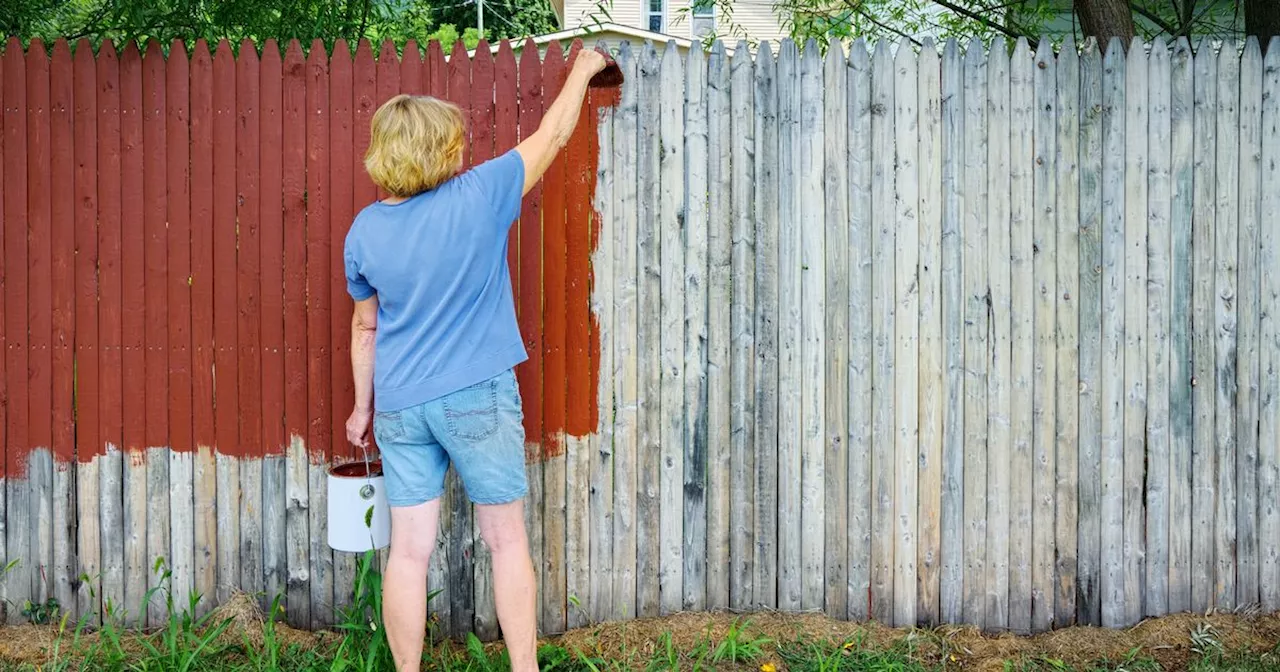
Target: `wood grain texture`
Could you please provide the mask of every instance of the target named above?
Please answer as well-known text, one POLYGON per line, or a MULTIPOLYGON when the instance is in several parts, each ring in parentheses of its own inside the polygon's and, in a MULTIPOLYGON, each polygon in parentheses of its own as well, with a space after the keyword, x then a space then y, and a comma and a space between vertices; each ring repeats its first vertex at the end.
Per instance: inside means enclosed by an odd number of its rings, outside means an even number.
POLYGON ((825 601, 825 509, 826 405, 825 364, 828 356, 825 330, 826 316, 826 254, 825 250, 826 196, 824 186, 824 70, 821 51, 812 39, 804 48, 800 65, 799 160, 798 170, 800 209, 800 332, 799 367, 802 384, 800 398, 800 569, 800 608, 809 611, 823 610, 825 601))
POLYGON ((917 584, 917 521, 919 438, 919 357, 920 335, 919 321, 920 247, 918 144, 919 140, 917 63, 914 50, 898 48, 894 62, 893 119, 893 148, 886 151, 889 156, 896 154, 894 179, 895 217, 893 244, 894 291, 893 326, 894 337, 892 406, 894 415, 893 523, 893 623, 897 626, 913 625, 916 620, 917 584))
POLYGON ((1057 121, 1056 62, 1053 53, 1042 49, 1029 56, 1028 62, 1034 64, 1033 99, 1031 106, 1033 133, 1033 153, 1031 175, 1033 202, 1030 207, 1033 269, 1032 300, 1034 305, 1032 407, 1031 563, 1028 590, 1030 598, 1030 629, 1036 632, 1048 631, 1053 625, 1055 610, 1056 517, 1055 504, 1058 493, 1057 458, 1058 432, 1062 425, 1057 419, 1058 373, 1058 292, 1057 151, 1057 121))
MULTIPOLYGON (((1260 603, 1265 610, 1280 610, 1280 421, 1276 406, 1280 401, 1280 380, 1277 376, 1280 360, 1280 327, 1274 307, 1280 304, 1280 279, 1273 273, 1263 273, 1259 300, 1271 308, 1262 312, 1260 321, 1261 385, 1259 392, 1260 413, 1259 438, 1259 565, 1260 603)), ((1262 82, 1261 184, 1272 185, 1280 176, 1276 163, 1280 160, 1280 62, 1280 47, 1274 37, 1266 51, 1262 82)), ((1260 237, 1259 267, 1274 268, 1280 261, 1280 237, 1272 226, 1263 226, 1260 237)), ((1261 213, 1272 213, 1280 206, 1280 191, 1267 188, 1261 194, 1261 213)), ((1182 56, 1186 53, 1180 43, 1177 55, 1182 56)))
POLYGON ((1235 401, 1237 436, 1236 491, 1237 498, 1236 581, 1236 604, 1258 604, 1260 586, 1258 525, 1259 497, 1259 398, 1260 312, 1264 309, 1259 298, 1262 267, 1259 263, 1259 236, 1263 225, 1260 207, 1261 187, 1261 121, 1262 89, 1259 85, 1263 74, 1262 54, 1256 38, 1249 37, 1240 60, 1239 80, 1240 86, 1238 139, 1238 225, 1239 275, 1237 293, 1237 397, 1235 401))
POLYGON ((826 54, 823 76, 823 162, 822 171, 825 208, 824 219, 825 319, 823 330, 825 338, 823 436, 825 454, 823 464, 824 496, 825 612, 833 618, 847 618, 849 596, 847 564, 848 560, 849 442, 849 294, 849 207, 847 93, 847 63, 843 46, 833 44, 826 54))
POLYGON ((638 163, 638 316, 637 357, 639 364, 638 407, 638 481, 636 503, 637 566, 636 577, 636 615, 643 618, 657 616, 660 610, 660 547, 653 542, 661 535, 660 508, 662 429, 662 397, 661 330, 662 263, 658 208, 662 154, 659 113, 661 62, 653 43, 647 43, 639 57, 639 104, 637 117, 638 163))
POLYGON ((871 246, 872 254, 871 313, 872 321, 871 378, 872 382, 871 435, 871 535, 870 618, 887 623, 894 622, 894 551, 898 533, 895 507, 896 425, 894 413, 896 277, 895 273, 896 227, 894 168, 894 98, 895 88, 893 55, 887 42, 879 42, 872 59, 871 88, 871 192, 870 196, 872 221, 871 246))
POLYGON ((1148 85, 1146 49, 1139 41, 1130 44, 1131 55, 1124 67, 1125 85, 1123 140, 1124 144, 1123 199, 1124 236, 1122 329, 1124 366, 1123 447, 1123 597, 1123 625, 1136 625, 1143 615, 1142 581, 1145 546, 1143 533, 1144 445, 1147 423, 1146 351, 1147 347, 1147 247, 1148 185, 1146 173, 1149 167, 1147 142, 1141 130, 1148 127, 1148 85))
POLYGON ((1201 50, 1194 58, 1194 117, 1192 247, 1196 250, 1192 270, 1192 401, 1193 407, 1192 472, 1193 476, 1192 517, 1193 522, 1191 579, 1192 591, 1192 611, 1206 611, 1215 605, 1216 542, 1215 499, 1218 485, 1215 475, 1216 462, 1215 347, 1216 255, 1214 251, 1216 237, 1216 209, 1215 158, 1217 92, 1216 79, 1218 67, 1216 55, 1210 50, 1201 50))
POLYGON ((965 233, 962 229, 964 165, 964 112, 963 53, 955 39, 946 41, 941 57, 940 70, 940 159, 939 178, 940 288, 939 292, 943 387, 940 463, 941 479, 938 557, 934 560, 939 575, 937 619, 941 622, 955 622, 963 619, 964 578, 964 526, 965 393, 966 375, 964 353, 966 295, 964 291, 964 271, 965 233))
POLYGON ((667 43, 661 62, 658 130, 661 141, 658 212, 661 277, 661 335, 660 358, 662 365, 660 400, 660 426, 661 466, 659 472, 659 576, 661 613, 669 614, 681 611, 683 595, 683 561, 682 557, 684 492, 685 365, 685 252, 682 230, 685 196, 684 172, 685 164, 683 107, 685 92, 680 54, 674 43, 667 43))
POLYGON ((1057 59, 1055 89, 1056 135, 1053 178, 1056 187, 1054 209, 1056 216, 1056 307, 1057 383, 1055 417, 1056 425, 1055 545, 1056 549, 1053 625, 1059 627, 1075 624, 1077 617, 1077 578, 1079 573, 1080 421, 1081 268, 1080 263, 1080 66, 1076 44, 1069 38, 1057 59))
POLYGON ((754 84, 755 100, 755 208, 756 220, 755 295, 756 299, 755 322, 756 355, 755 368, 755 527, 753 593, 752 606, 757 609, 778 607, 778 474, 779 445, 778 404, 779 364, 778 284, 779 244, 779 175, 778 168, 779 144, 777 66, 770 46, 766 44, 757 52, 754 84))
POLYGON ((988 162, 987 141, 986 54, 980 42, 974 40, 968 45, 964 60, 964 84, 963 213, 961 222, 963 242, 964 358, 965 379, 964 398, 964 539, 963 621, 981 628, 987 627, 985 608, 987 539, 988 393, 990 326, 991 315, 987 265, 988 228, 986 171, 988 162))
POLYGON ((1102 411, 1102 216, 1103 66, 1097 41, 1087 40, 1083 46, 1080 65, 1079 124, 1079 201, 1078 205, 1079 257, 1079 353, 1078 360, 1079 420, 1078 453, 1079 474, 1077 580, 1077 623, 1097 626, 1101 623, 1102 521, 1101 499, 1102 411))
MULTIPOLYGON (((873 387, 873 268, 872 153, 871 131, 872 123, 871 60, 864 41, 856 40, 850 48, 847 76, 847 112, 849 214, 848 234, 849 256, 847 271, 849 275, 848 444, 848 483, 862 485, 850 489, 848 508, 848 619, 870 618, 872 569, 872 502, 870 489, 864 485, 871 482, 873 449, 872 437, 873 387)), ((757 254, 765 242, 757 237, 757 254)))
POLYGON ((1143 580, 1144 616, 1167 613, 1170 570, 1169 566, 1170 422, 1170 351, 1171 243, 1170 214, 1172 205, 1170 175, 1171 148, 1170 127, 1170 92, 1169 53, 1166 43, 1152 43, 1148 66, 1148 155, 1147 278, 1147 336, 1146 381, 1147 397, 1145 519, 1146 555, 1143 580))
POLYGON ((801 112, 802 80, 799 48, 793 41, 785 40, 779 46, 776 84, 778 95, 778 140, 777 161, 779 217, 777 259, 778 388, 777 535, 777 608, 792 611, 802 609, 802 447, 802 389, 804 385, 801 363, 802 278, 803 274, 802 244, 801 149, 801 112))
POLYGON ((706 609, 725 610, 730 604, 731 527, 733 458, 732 443, 732 326, 733 304, 732 266, 733 220, 732 206, 731 147, 730 63, 723 44, 718 42, 712 48, 707 65, 708 175, 708 266, 707 429, 706 433, 707 459, 706 609))
POLYGON ((1193 525, 1192 521, 1193 477, 1192 461, 1194 430, 1193 404, 1192 295, 1194 268, 1192 256, 1193 162, 1194 91, 1192 54, 1188 40, 1180 39, 1174 44, 1171 59, 1170 125, 1171 143, 1171 186, 1170 227, 1171 231, 1170 344, 1169 378, 1170 382, 1170 500, 1169 587, 1168 607, 1172 613, 1191 610, 1191 583, 1193 525))
POLYGON ((1216 456, 1215 521, 1214 606, 1219 609, 1234 609, 1237 604, 1237 571, 1238 511, 1237 470, 1240 445, 1235 408, 1239 398, 1238 357, 1240 230, 1239 194, 1240 63, 1235 48, 1224 48, 1218 54, 1218 65, 1215 115, 1216 119, 1214 219, 1214 297, 1214 404, 1215 408, 1214 441, 1216 456))
MULTIPOLYGON (((680 573, 683 578, 681 611, 700 611, 705 609, 707 588, 708 554, 707 526, 708 426, 707 386, 708 382, 708 198, 709 192, 708 165, 706 57, 699 48, 688 52, 679 74, 684 81, 683 98, 684 117, 683 136, 684 156, 683 179, 685 188, 684 211, 676 236, 684 241, 684 259, 681 289, 676 290, 683 298, 682 342, 683 392, 682 450, 683 536, 680 554, 680 573)), ((673 229, 664 229, 665 237, 673 229)))
POLYGON ((1018 39, 1010 63, 1009 139, 1010 295, 1010 423, 1009 594, 1008 628, 1018 634, 1031 631, 1032 602, 1033 510, 1034 486, 1045 482, 1042 474, 1038 479, 1033 466, 1036 418, 1035 388, 1037 367, 1035 363, 1036 306, 1035 263, 1036 249, 1033 170, 1034 162, 1034 60, 1025 39, 1018 39))

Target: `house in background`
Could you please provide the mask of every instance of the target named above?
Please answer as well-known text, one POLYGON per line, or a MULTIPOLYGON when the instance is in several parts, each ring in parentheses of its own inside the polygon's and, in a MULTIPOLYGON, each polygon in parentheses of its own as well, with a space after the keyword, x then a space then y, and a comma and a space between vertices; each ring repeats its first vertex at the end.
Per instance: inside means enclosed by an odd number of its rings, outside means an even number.
POLYGON ((784 20, 775 10, 774 0, 731 0, 719 3, 694 0, 551 0, 564 32, 575 32, 586 42, 593 42, 599 36, 611 44, 624 39, 635 43, 650 39, 660 43, 673 39, 682 47, 710 36, 719 37, 730 45, 743 38, 753 43, 779 40, 789 35, 784 20), (731 8, 729 15, 724 14, 724 4, 731 8))

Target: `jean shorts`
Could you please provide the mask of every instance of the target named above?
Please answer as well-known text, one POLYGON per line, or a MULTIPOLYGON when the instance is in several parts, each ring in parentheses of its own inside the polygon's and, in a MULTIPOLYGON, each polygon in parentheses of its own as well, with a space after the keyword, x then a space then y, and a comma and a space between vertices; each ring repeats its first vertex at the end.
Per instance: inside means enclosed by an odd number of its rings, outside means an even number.
POLYGON ((453 465, 471 502, 484 505, 506 504, 523 499, 528 491, 525 458, 523 419, 519 389, 512 369, 490 379, 422 404, 401 410, 375 413, 374 433, 381 456, 389 505, 393 507, 416 506, 443 496, 446 472, 453 465))

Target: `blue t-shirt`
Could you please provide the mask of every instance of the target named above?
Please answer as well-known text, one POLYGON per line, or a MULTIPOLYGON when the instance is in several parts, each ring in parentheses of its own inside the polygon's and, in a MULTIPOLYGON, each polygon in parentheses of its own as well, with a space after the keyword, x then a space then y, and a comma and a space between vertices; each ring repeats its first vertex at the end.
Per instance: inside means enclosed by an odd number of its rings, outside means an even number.
POLYGON ((524 161, 514 150, 399 204, 372 203, 357 215, 345 241, 344 260, 349 294, 358 301, 377 295, 379 301, 374 374, 375 408, 386 413, 424 403, 496 376, 527 359, 516 317, 507 259, 509 229, 519 213, 524 179, 524 161))

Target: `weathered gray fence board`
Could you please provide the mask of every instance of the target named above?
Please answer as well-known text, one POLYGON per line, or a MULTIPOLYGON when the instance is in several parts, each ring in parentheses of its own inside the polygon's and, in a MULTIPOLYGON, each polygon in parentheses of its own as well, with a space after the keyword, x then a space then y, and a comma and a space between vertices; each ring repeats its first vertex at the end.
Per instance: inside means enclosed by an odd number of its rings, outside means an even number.
POLYGON ((871 425, 872 461, 871 493, 872 511, 870 616, 883 623, 894 622, 894 553, 898 533, 895 506, 896 487, 894 394, 895 366, 895 239, 897 224, 895 211, 894 94, 894 62, 890 44, 882 41, 876 47, 872 63, 871 90, 871 171, 872 263, 872 408, 871 425))
POLYGON ((847 508, 849 499, 848 466, 848 329, 849 325, 848 220, 848 148, 846 62, 843 46, 836 44, 829 47, 824 64, 823 144, 824 151, 822 172, 825 208, 825 320, 823 326, 826 340, 823 385, 825 389, 823 438, 825 451, 823 467, 824 487, 824 536, 825 612, 835 618, 845 618, 848 612, 848 575, 846 571, 849 545, 847 508))
MULTIPOLYGON (((847 119, 849 200, 849 315, 848 404, 849 452, 848 481, 851 485, 848 509, 848 618, 865 619, 870 616, 870 594, 872 575, 872 502, 870 485, 872 476, 873 348, 873 266, 872 155, 871 60, 864 41, 856 40, 850 50, 846 83, 848 107, 847 119)), ((764 242, 757 239, 757 252, 764 242)))
POLYGON ((917 457, 918 473, 917 568, 918 582, 915 622, 929 624, 939 624, 939 598, 941 542, 943 419, 946 396, 942 320, 942 235, 941 231, 942 201, 935 196, 941 192, 941 70, 939 57, 932 41, 926 41, 920 52, 917 102, 919 113, 918 172, 919 278, 919 423, 917 457))
POLYGON ((1163 40, 1151 45, 1148 74, 1148 191, 1149 199, 1147 221, 1147 346, 1146 369, 1147 408, 1146 447, 1148 452, 1145 509, 1146 550, 1144 582, 1144 616, 1162 614, 1167 611, 1169 575, 1170 407, 1169 344, 1171 269, 1171 189, 1170 176, 1171 152, 1169 51, 1163 40))
POLYGON ((1079 624, 1099 625, 1101 621, 1102 525, 1101 497, 1102 413, 1102 371, 1103 359, 1101 333, 1102 267, 1102 221, 1101 216, 1103 67, 1097 42, 1089 38, 1084 45, 1081 62, 1079 106, 1079 200, 1078 204, 1079 250, 1079 426, 1078 461, 1079 466, 1077 579, 1079 600, 1077 612, 1079 624))
POLYGON ((756 58, 755 81, 755 223, 756 227, 755 266, 755 337, 756 341, 755 390, 756 483, 755 492, 754 596, 753 605, 757 608, 775 608, 778 600, 778 489, 779 427, 778 423, 779 383, 778 262, 779 246, 779 149, 777 67, 769 45, 761 46, 756 58))
POLYGON ((1193 427, 1192 384, 1193 373, 1191 336, 1193 264, 1191 256, 1192 224, 1192 159, 1193 65, 1189 42, 1184 37, 1175 42, 1170 68, 1171 205, 1170 210, 1171 250, 1169 401, 1170 425, 1170 462, 1169 609, 1175 613, 1191 610, 1192 520, 1192 449, 1193 427))
POLYGON ((1239 448, 1235 410, 1238 392, 1237 357, 1239 242, 1239 104, 1240 100, 1239 63, 1234 48, 1229 46, 1218 53, 1218 65, 1216 111, 1217 131, 1215 147, 1215 298, 1215 358, 1214 362, 1216 475, 1215 510, 1215 606, 1220 609, 1232 609, 1238 604, 1236 592, 1237 558, 1237 452, 1239 448))
POLYGON ((1054 601, 1054 626, 1064 627, 1075 623, 1077 616, 1077 585, 1079 549, 1080 425, 1080 348, 1081 344, 1080 207, 1080 71, 1076 45, 1070 38, 1064 45, 1056 67, 1056 105, 1055 206, 1057 239, 1056 334, 1057 358, 1056 429, 1055 551, 1056 587, 1054 601))
POLYGON ((990 325, 990 299, 987 269, 988 222, 986 197, 987 145, 986 53, 981 43, 975 39, 968 46, 964 66, 964 131, 963 177, 964 209, 962 222, 965 323, 964 365, 966 373, 964 400, 964 515, 965 527, 963 545, 965 555, 964 574, 963 621, 981 628, 988 627, 985 615, 986 584, 988 429, 987 423, 990 325))
POLYGON ((824 125, 823 59, 817 43, 811 40, 805 47, 800 65, 799 143, 798 183, 800 244, 799 270, 800 288, 800 337, 798 358, 800 377, 800 469, 799 494, 800 605, 802 610, 815 611, 824 608, 825 578, 825 416, 825 289, 827 274, 825 262, 824 125))
POLYGON ((1031 160, 1032 184, 1032 206, 1029 213, 1033 239, 1031 253, 1033 266, 1034 340, 1032 431, 1031 527, 1030 628, 1039 633, 1052 627, 1055 611, 1055 503, 1058 494, 1056 453, 1057 433, 1062 424, 1057 420, 1058 368, 1058 273, 1057 170, 1057 128, 1056 61, 1046 39, 1036 54, 1028 59, 1030 67, 1034 67, 1034 98, 1031 104, 1034 117, 1034 154, 1031 160))
POLYGON ((659 81, 661 61, 653 44, 647 42, 640 57, 640 99, 646 102, 638 108, 638 243, 639 247, 638 332, 637 358, 640 364, 639 403, 638 481, 636 507, 636 528, 637 544, 637 617, 654 617, 660 612, 660 547, 658 543, 662 528, 659 518, 660 508, 662 424, 661 299, 662 259, 661 255, 658 206, 660 201, 659 178, 663 151, 659 134, 659 81))
MULTIPOLYGON (((599 377, 597 395, 599 426, 590 438, 590 480, 583 488, 588 493, 589 545, 589 562, 584 570, 589 572, 589 593, 586 612, 590 622, 600 622, 614 618, 613 583, 614 494, 615 420, 617 414, 614 377, 618 368, 615 362, 615 349, 601 346, 596 364, 599 377)), ((595 250, 591 268, 604 270, 592 274, 591 309, 597 317, 600 343, 625 342, 618 333, 614 298, 617 294, 612 268, 624 266, 618 256, 615 229, 604 225, 619 218, 614 209, 621 191, 615 180, 618 173, 614 168, 613 137, 615 118, 611 112, 599 111, 599 123, 596 196, 593 217, 598 225, 591 228, 595 250)))
POLYGON ((1195 55, 1194 76, 1194 99, 1193 248, 1192 331, 1193 368, 1192 372, 1194 432, 1192 447, 1193 494, 1192 499, 1192 611, 1204 612, 1213 606, 1217 592, 1215 588, 1216 561, 1215 502, 1217 483, 1215 472, 1216 455, 1215 402, 1215 291, 1216 287, 1215 224, 1215 155, 1217 91, 1217 55, 1211 50, 1201 50, 1195 55))
POLYGON ((731 478, 729 559, 730 565, 730 608, 745 611, 753 603, 753 542, 755 531, 754 497, 756 472, 755 315, 755 271, 756 249, 755 171, 754 62, 745 42, 740 42, 735 50, 730 67, 731 87, 730 145, 732 228, 732 261, 731 350, 730 432, 731 478))
POLYGON ((964 130, 963 55, 957 42, 950 39, 944 47, 941 64, 940 98, 941 130, 940 160, 941 218, 941 288, 939 296, 943 347, 944 391, 942 429, 939 557, 934 561, 940 566, 938 619, 943 622, 960 622, 963 615, 964 575, 964 514, 965 404, 964 393, 966 382, 964 351, 966 296, 964 292, 964 244, 961 224, 963 215, 962 204, 964 130))
MULTIPOLYGON (((1259 445, 1259 571, 1260 599, 1263 610, 1280 610, 1280 407, 1280 324, 1276 323, 1280 316, 1280 274, 1263 271, 1260 299, 1267 308, 1261 314, 1260 335, 1261 370, 1259 445)), ((1263 72, 1261 183, 1268 186, 1262 189, 1260 209, 1264 216, 1280 211, 1280 190, 1271 187, 1280 183, 1280 51, 1280 38, 1273 38, 1267 49, 1263 72)), ((1280 238, 1274 226, 1263 226, 1261 231, 1259 265, 1263 269, 1276 269, 1280 263, 1280 238)))
POLYGON ((1013 52, 1010 67, 1009 209, 1010 319, 1010 432, 1009 585, 1008 628, 1017 633, 1028 633, 1031 629, 1032 599, 1033 485, 1038 484, 1032 460, 1034 437, 1035 375, 1044 365, 1035 365, 1035 335, 1036 331, 1034 227, 1033 134, 1035 128, 1034 105, 1033 57, 1025 39, 1019 39, 1013 52))
POLYGON ((1238 322, 1236 425, 1237 429, 1237 468, 1236 472, 1237 514, 1237 577, 1236 604, 1256 605, 1259 599, 1258 536, 1258 488, 1259 356, 1260 285, 1262 268, 1258 262, 1259 231, 1262 223, 1260 210, 1261 106, 1262 55, 1256 37, 1247 40, 1240 63, 1239 138, 1238 224, 1239 276, 1237 300, 1238 322))
MULTIPOLYGON (((679 555, 682 562, 683 598, 680 609, 684 611, 705 610, 707 559, 707 450, 708 231, 708 181, 706 60, 701 49, 690 50, 686 58, 684 82, 684 174, 673 179, 684 181, 685 199, 683 221, 677 221, 678 229, 664 229, 664 235, 675 231, 676 239, 684 242, 684 265, 680 289, 674 290, 683 300, 683 432, 683 471, 680 486, 683 499, 683 544, 679 555)), ((675 297, 664 292, 664 302, 675 297)))
POLYGON ((732 365, 730 359, 732 336, 732 227, 730 149, 732 145, 730 103, 730 67, 723 45, 717 42, 711 53, 708 65, 708 148, 709 220, 708 251, 709 281, 708 296, 707 467, 708 490, 706 552, 706 607, 712 609, 723 609, 729 606, 731 478, 733 468, 731 445, 731 391, 732 365))

